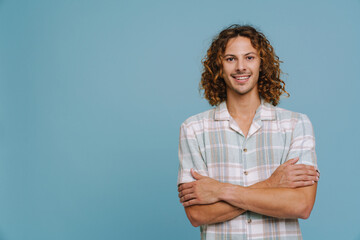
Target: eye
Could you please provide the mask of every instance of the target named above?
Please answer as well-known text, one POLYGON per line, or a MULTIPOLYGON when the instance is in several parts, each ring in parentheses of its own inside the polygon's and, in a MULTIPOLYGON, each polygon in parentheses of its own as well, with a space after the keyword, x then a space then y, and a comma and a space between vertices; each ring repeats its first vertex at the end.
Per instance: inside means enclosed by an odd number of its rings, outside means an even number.
POLYGON ((246 59, 248 60, 252 60, 256 57, 252 56, 247 56, 246 59))
POLYGON ((230 57, 226 58, 226 61, 231 62, 235 60, 233 57, 230 57))

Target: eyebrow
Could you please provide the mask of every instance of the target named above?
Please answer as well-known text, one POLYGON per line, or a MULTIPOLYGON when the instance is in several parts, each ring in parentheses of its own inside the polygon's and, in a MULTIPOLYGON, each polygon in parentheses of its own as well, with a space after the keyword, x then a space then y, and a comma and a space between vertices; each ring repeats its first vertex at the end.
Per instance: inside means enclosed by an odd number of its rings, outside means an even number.
MULTIPOLYGON (((246 56, 252 54, 258 55, 258 54, 254 52, 250 52, 242 55, 246 56)), ((236 55, 232 54, 227 54, 222 57, 229 57, 227 56, 236 57, 236 55)))

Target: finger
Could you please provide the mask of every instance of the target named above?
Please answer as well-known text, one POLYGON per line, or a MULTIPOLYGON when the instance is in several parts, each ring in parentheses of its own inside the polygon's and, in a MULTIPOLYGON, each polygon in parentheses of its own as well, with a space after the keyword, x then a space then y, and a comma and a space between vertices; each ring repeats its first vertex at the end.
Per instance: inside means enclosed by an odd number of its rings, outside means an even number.
POLYGON ((194 199, 196 198, 195 194, 188 194, 180 198, 180 201, 181 203, 189 200, 194 199))
POLYGON ((293 169, 303 169, 316 171, 315 167, 310 165, 302 164, 298 164, 291 166, 293 169))
POLYGON ((303 175, 308 176, 318 176, 317 172, 315 170, 301 169, 299 170, 292 170, 291 174, 295 176, 303 175))
POLYGON ((191 188, 193 186, 194 182, 188 182, 190 183, 185 183, 180 185, 178 188, 178 190, 179 192, 185 189, 191 188))
POLYGON ((298 157, 291 159, 285 162, 284 165, 292 165, 296 163, 299 159, 299 157, 298 157))
POLYGON ((178 197, 179 195, 179 199, 180 198, 185 195, 188 194, 193 193, 194 192, 194 188, 191 188, 183 190, 179 193, 178 197))
POLYGON ((316 175, 319 179, 320 177, 320 173, 315 166, 302 164, 297 164, 289 167, 292 168, 289 170, 303 170, 312 171, 307 173, 309 175, 316 175))
POLYGON ((299 176, 295 176, 293 179, 294 182, 301 181, 312 181, 316 182, 320 179, 316 176, 300 175, 299 176))
POLYGON ((193 205, 199 204, 199 201, 197 199, 193 199, 182 203, 184 207, 187 207, 193 205))
POLYGON ((297 181, 299 182, 294 182, 293 186, 296 188, 300 187, 304 187, 311 186, 316 182, 312 181, 297 181))
POLYGON ((191 169, 191 173, 194 179, 198 180, 202 178, 203 178, 205 177, 201 175, 195 171, 196 170, 191 169))

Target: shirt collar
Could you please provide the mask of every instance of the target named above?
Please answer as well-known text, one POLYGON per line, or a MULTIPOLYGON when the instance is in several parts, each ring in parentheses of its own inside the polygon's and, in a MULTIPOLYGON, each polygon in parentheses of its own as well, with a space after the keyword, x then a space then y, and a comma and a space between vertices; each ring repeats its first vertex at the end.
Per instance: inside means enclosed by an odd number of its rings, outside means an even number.
MULTIPOLYGON (((272 104, 268 103, 262 98, 261 99, 261 103, 256 112, 253 120, 263 120, 261 121, 268 120, 276 120, 276 113, 275 108, 272 104)), ((229 113, 227 108, 226 101, 224 101, 218 105, 215 110, 215 117, 214 115, 215 120, 220 120, 218 121, 226 120, 230 120, 231 117, 229 113)))

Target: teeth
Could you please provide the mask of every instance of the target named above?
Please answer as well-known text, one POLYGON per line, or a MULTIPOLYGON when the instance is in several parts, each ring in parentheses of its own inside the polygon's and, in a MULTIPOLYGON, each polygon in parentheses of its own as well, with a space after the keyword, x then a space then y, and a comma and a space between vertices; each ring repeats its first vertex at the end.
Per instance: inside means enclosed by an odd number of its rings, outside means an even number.
POLYGON ((236 77, 237 80, 242 80, 247 79, 251 76, 248 76, 244 77, 236 77))

